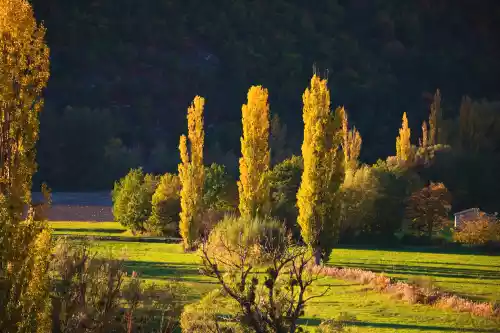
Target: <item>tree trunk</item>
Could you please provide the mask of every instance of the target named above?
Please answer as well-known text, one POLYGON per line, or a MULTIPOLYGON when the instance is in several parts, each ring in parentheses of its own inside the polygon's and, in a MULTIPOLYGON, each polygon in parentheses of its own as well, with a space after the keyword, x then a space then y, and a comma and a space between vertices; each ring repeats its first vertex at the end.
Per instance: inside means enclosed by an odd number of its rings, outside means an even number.
POLYGON ((52 333, 61 333, 60 313, 61 311, 61 301, 59 298, 55 297, 51 297, 52 305, 52 333))
POLYGON ((316 266, 321 265, 321 249, 318 247, 314 249, 314 262, 316 266))

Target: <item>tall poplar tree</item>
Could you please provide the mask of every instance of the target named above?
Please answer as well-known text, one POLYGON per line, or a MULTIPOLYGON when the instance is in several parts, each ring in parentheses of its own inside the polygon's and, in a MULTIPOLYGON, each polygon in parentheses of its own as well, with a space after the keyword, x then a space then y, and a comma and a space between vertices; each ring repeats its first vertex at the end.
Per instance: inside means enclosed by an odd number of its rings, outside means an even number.
POLYGON ((426 148, 428 145, 429 138, 427 122, 425 121, 423 121, 422 126, 422 137, 420 141, 420 145, 422 148, 426 148))
POLYGON ((44 222, 34 218, 34 209, 31 205, 31 196, 32 176, 36 169, 35 156, 35 148, 39 132, 39 114, 43 106, 42 90, 46 87, 49 76, 49 50, 45 43, 45 27, 36 23, 30 3, 25 0, 0 0, 0 292, 0 332, 46 332, 50 330, 48 265, 51 252, 51 235, 44 222), (26 206, 30 207, 26 218, 22 217, 26 206))
POLYGON ((441 90, 437 89, 435 94, 430 108, 429 123, 429 145, 434 145, 442 143, 442 121, 441 100, 441 96, 440 91, 441 90))
POLYGON ((297 194, 297 204, 299 212, 298 221, 301 228, 301 234, 304 241, 314 253, 316 264, 320 263, 322 258, 328 257, 338 236, 339 228, 339 216, 340 212, 338 198, 338 193, 344 177, 344 169, 343 165, 344 157, 340 149, 342 138, 341 125, 343 108, 338 108, 334 115, 330 109, 330 96, 326 80, 314 75, 311 80, 310 87, 305 90, 303 97, 304 140, 302 146, 302 153, 304 166, 300 187, 297 194))
POLYGON ((339 113, 342 118, 342 149, 344 153, 345 162, 345 169, 353 170, 357 168, 362 141, 359 131, 354 127, 351 129, 349 129, 348 124, 348 114, 343 107, 339 109, 339 113))
POLYGON ((411 131, 408 125, 408 121, 407 116, 405 111, 402 118, 402 126, 399 130, 399 135, 396 140, 396 155, 399 160, 405 162, 410 161, 411 157, 411 144, 410 139, 411 135, 411 131))
POLYGON ((264 176, 269 169, 270 165, 269 134, 269 128, 270 124, 269 117, 268 90, 260 86, 253 86, 248 90, 247 103, 242 106, 242 115, 243 135, 241 138, 241 148, 242 156, 239 161, 240 177, 238 182, 239 200, 239 210, 241 215, 247 217, 264 216, 270 213, 270 191, 269 186, 264 176))
POLYGON ((178 167, 179 174, 179 178, 181 185, 180 199, 181 203, 180 224, 180 233, 183 239, 185 249, 188 250, 192 249, 199 236, 201 224, 201 217, 203 201, 204 176, 203 153, 204 142, 203 115, 205 101, 203 97, 196 96, 188 110, 187 116, 188 124, 188 138, 184 134, 180 138, 180 143, 179 148, 180 152, 181 162, 178 167))

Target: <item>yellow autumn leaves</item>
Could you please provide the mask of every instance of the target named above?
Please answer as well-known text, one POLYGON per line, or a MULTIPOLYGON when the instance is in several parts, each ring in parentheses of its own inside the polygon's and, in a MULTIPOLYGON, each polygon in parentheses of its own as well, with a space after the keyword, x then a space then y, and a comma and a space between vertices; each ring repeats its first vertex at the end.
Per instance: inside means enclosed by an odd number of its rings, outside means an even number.
MULTIPOLYGON (((315 74, 303 96, 304 141, 302 147, 304 166, 301 185, 297 195, 297 205, 299 209, 298 223, 301 227, 303 239, 310 247, 323 252, 337 235, 338 224, 337 193, 344 177, 344 165, 356 166, 362 139, 356 129, 348 130, 347 115, 343 108, 339 108, 333 113, 330 108, 330 95, 326 81, 315 74)), ((242 106, 242 118, 241 157, 239 161, 240 176, 238 181, 239 209, 241 216, 251 218, 270 215, 270 188, 264 176, 270 168, 270 150, 269 146, 270 114, 268 90, 260 86, 252 86, 247 93, 247 103, 242 106)), ((201 233, 201 207, 204 176, 203 165, 203 120, 204 98, 197 96, 188 110, 188 136, 181 136, 179 148, 182 162, 179 166, 179 177, 182 185, 181 198, 180 230, 186 250, 193 248, 201 233)))

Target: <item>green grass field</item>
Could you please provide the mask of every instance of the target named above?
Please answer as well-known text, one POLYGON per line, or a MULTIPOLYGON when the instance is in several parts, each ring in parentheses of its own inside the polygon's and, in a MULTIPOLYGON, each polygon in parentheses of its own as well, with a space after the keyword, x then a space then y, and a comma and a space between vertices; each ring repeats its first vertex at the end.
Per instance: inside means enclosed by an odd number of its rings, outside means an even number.
MULTIPOLYGON (((380 294, 370 290, 363 286, 330 278, 323 278, 315 285, 315 291, 320 292, 327 286, 331 288, 329 294, 314 301, 307 309, 301 324, 312 327, 317 325, 323 320, 333 318, 341 313, 345 313, 356 316, 358 321, 350 327, 356 332, 481 332, 500 332, 500 322, 453 311, 443 310, 424 305, 410 305, 384 294, 380 294)), ((493 299, 499 296, 500 288, 500 258, 491 256, 464 254, 443 254, 415 252, 367 250, 336 249, 333 253, 330 264, 384 271, 393 276, 401 278, 408 278, 414 276, 431 276, 440 287, 464 293, 468 295, 484 299, 493 299)), ((104 255, 110 251, 115 255, 124 257, 127 270, 136 271, 145 279, 159 284, 174 280, 185 283, 189 291, 189 299, 194 301, 217 286, 213 280, 201 275, 198 270, 199 258, 195 253, 184 254, 180 245, 159 243, 106 241, 94 241, 93 248, 104 255)), ((56 233, 69 229, 78 234, 105 234, 120 228, 115 223, 54 222, 52 226, 56 233)))

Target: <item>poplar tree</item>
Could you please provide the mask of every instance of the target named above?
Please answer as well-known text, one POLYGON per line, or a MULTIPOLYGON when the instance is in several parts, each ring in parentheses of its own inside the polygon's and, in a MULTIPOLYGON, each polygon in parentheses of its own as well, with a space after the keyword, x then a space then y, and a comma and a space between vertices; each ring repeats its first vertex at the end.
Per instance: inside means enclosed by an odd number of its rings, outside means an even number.
POLYGON ((362 141, 359 131, 354 127, 349 130, 348 123, 348 115, 343 107, 339 109, 339 114, 342 118, 342 149, 344 153, 345 165, 345 169, 353 170, 357 168, 358 162, 362 141))
POLYGON ((203 114, 205 99, 197 95, 188 109, 187 117, 188 123, 188 138, 184 134, 180 138, 180 143, 179 147, 181 162, 178 167, 179 174, 179 178, 181 185, 180 199, 181 203, 180 224, 180 233, 183 239, 185 251, 192 249, 199 236, 201 224, 201 217, 203 202, 204 174, 203 155, 204 138, 203 119, 203 114))
POLYGON ((420 145, 422 148, 426 148, 428 145, 428 138, 429 138, 427 122, 425 121, 423 121, 422 126, 422 137, 420 141, 420 145))
POLYGON ((409 161, 411 158, 411 143, 410 141, 411 131, 408 125, 408 121, 407 116, 405 111, 402 118, 402 126, 399 130, 399 135, 396 140, 396 152, 398 160, 405 162, 409 161))
POLYGON ((437 89, 435 94, 430 108, 429 123, 429 145, 434 145, 442 143, 442 133, 441 129, 442 123, 441 98, 440 90, 437 89))
POLYGON ((311 80, 310 87, 305 90, 303 97, 304 140, 302 146, 302 152, 304 168, 302 175, 300 187, 297 194, 297 204, 299 212, 298 220, 303 240, 314 253, 315 257, 315 263, 319 264, 322 258, 328 258, 334 243, 338 237, 339 227, 339 204, 337 195, 343 180, 344 174, 343 162, 345 157, 340 150, 342 140, 341 125, 343 109, 339 107, 333 115, 330 109, 330 96, 326 80, 314 75, 311 80))
POLYGON ((42 90, 46 87, 49 76, 49 50, 45 43, 45 28, 36 22, 29 2, 25 0, 0 0, 0 250, 0 332, 50 332, 48 261, 51 253, 51 234, 44 221, 35 220, 31 197, 32 176, 36 169, 35 156, 35 147, 39 133, 39 114, 43 106, 42 90), (29 207, 27 217, 23 217, 24 207, 29 207))
POLYGON ((247 103, 242 106, 242 115, 243 135, 241 138, 241 150, 242 156, 239 161, 240 177, 238 182, 239 202, 239 209, 241 216, 248 217, 264 216, 270 213, 270 192, 268 183, 264 176, 269 169, 270 163, 269 136, 269 115, 268 90, 260 86, 253 86, 248 90, 247 103))

